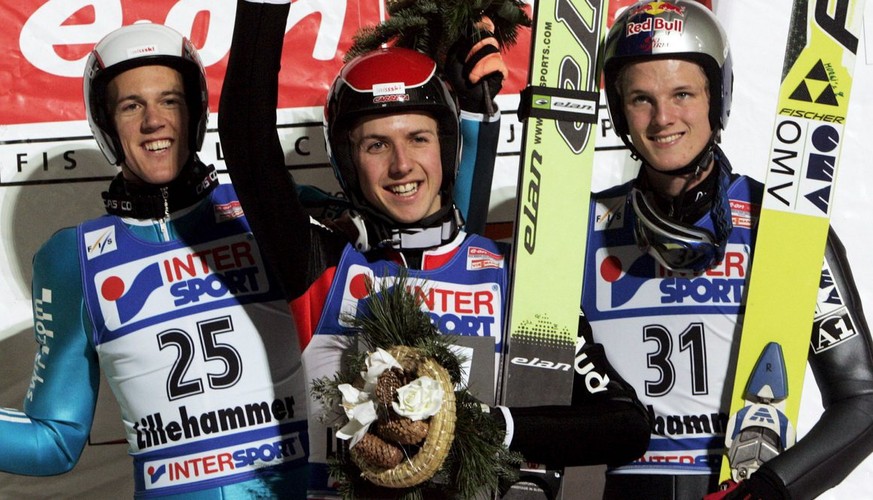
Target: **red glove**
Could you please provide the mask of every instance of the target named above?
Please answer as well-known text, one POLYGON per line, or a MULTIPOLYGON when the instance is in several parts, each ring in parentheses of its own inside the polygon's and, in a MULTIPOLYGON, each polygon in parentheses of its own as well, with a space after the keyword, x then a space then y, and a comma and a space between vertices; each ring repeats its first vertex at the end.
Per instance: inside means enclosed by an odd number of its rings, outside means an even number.
POLYGON ((728 494, 732 492, 737 489, 740 483, 738 483, 732 480, 728 480, 721 483, 717 492, 710 493, 704 496, 704 500, 724 500, 728 494))
POLYGON ((458 98, 461 109, 472 112, 493 115, 496 109, 492 99, 502 88, 503 79, 508 76, 508 68, 503 59, 498 42, 493 34, 494 25, 488 17, 484 17, 473 26, 472 33, 459 39, 449 52, 446 59, 445 74, 458 98))
POLYGON ((739 482, 729 480, 722 483, 719 487, 719 491, 706 495, 703 500, 782 500, 789 499, 790 495, 778 477, 770 471, 761 468, 747 479, 739 482))
POLYGON ((509 72, 500 52, 500 48, 496 38, 492 34, 494 30, 494 23, 486 16, 484 16, 475 26, 479 34, 485 36, 473 45, 466 55, 464 62, 466 67, 472 66, 468 73, 467 77, 472 84, 476 84, 484 77, 498 71, 502 76, 501 80, 508 77, 509 72))

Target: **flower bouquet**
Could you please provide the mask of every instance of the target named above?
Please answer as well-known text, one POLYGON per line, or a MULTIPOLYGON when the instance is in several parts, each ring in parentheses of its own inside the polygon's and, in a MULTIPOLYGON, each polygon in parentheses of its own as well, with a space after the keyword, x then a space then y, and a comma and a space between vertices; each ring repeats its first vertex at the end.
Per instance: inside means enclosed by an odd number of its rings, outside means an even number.
POLYGON ((389 280, 377 294, 369 283, 369 296, 355 318, 347 318, 365 352, 351 355, 345 367, 335 377, 316 380, 313 386, 313 395, 324 407, 327 415, 336 415, 337 437, 349 443, 347 452, 339 453, 330 465, 332 475, 340 481, 340 492, 344 498, 352 498, 361 494, 420 499, 425 491, 438 491, 441 497, 455 496, 468 499, 482 492, 493 492, 515 480, 522 457, 508 450, 503 443, 504 431, 499 423, 490 416, 488 408, 461 386, 461 361, 451 348, 450 337, 440 334, 414 295, 408 290, 405 275, 389 280))

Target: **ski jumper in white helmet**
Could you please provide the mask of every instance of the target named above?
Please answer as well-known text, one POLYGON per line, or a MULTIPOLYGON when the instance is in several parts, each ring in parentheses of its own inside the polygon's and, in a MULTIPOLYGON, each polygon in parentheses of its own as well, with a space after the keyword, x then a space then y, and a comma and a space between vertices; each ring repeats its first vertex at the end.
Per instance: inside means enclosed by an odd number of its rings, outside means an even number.
POLYGON ((201 143, 207 112, 205 81, 193 47, 171 28, 150 24, 120 27, 98 43, 89 58, 85 78, 87 109, 98 143, 111 163, 123 163, 121 143, 111 123, 105 89, 110 79, 131 68, 156 63, 174 68, 184 74, 192 124, 192 153, 182 179, 163 186, 133 185, 120 176, 113 181, 108 200, 125 206, 107 207, 108 214, 56 232, 37 252, 33 260, 34 335, 39 347, 31 383, 22 410, 0 409, 0 471, 41 476, 71 471, 89 439, 102 371, 121 409, 117 438, 125 437, 132 464, 134 492, 112 492, 112 496, 200 499, 251 498, 304 498, 307 473, 306 395, 297 337, 275 274, 264 261, 231 185, 219 185, 214 170, 201 164, 193 153, 201 143))

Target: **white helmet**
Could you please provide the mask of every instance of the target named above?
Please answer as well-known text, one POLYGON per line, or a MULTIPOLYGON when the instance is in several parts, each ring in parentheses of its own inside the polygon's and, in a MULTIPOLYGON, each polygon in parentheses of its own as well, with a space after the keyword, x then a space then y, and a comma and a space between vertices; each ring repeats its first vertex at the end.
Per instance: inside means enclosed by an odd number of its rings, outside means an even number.
POLYGON ((83 90, 87 118, 92 132, 102 152, 111 164, 120 165, 124 160, 124 153, 109 112, 106 92, 108 83, 116 76, 127 70, 146 65, 164 65, 179 71, 183 79, 189 116, 189 148, 192 153, 200 150, 205 134, 208 115, 208 95, 205 73, 197 51, 187 38, 167 26, 149 23, 139 23, 120 28, 110 33, 97 43, 90 54, 86 63, 83 81, 83 90))

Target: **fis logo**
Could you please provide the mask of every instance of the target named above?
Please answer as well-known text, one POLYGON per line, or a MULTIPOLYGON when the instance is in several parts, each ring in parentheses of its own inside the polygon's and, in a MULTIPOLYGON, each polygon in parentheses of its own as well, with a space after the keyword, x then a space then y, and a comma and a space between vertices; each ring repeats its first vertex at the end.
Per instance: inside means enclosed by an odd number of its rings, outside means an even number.
POLYGON ((115 231, 115 226, 110 226, 99 230, 89 232, 84 234, 84 240, 87 259, 89 260, 116 250, 115 231))
POLYGON ((97 273, 94 278, 94 286, 99 299, 100 307, 107 329, 115 330, 128 324, 182 308, 265 293, 269 291, 269 285, 253 240, 238 237, 221 240, 195 248, 183 248, 125 263, 97 273))
MULTIPOLYGON (((500 344, 503 305, 499 287, 493 283, 488 283, 469 285, 428 280, 427 282, 408 279, 406 285, 411 293, 420 301, 422 309, 429 314, 433 323, 442 333, 460 335, 495 337, 500 344)), ((344 289, 339 324, 345 327, 351 327, 346 318, 356 316, 361 308, 365 309, 370 290, 380 291, 388 289, 393 286, 397 278, 392 276, 376 278, 371 269, 354 264, 349 270, 344 289)))
POLYGON ((593 231, 601 231, 613 229, 619 229, 624 226, 626 202, 627 198, 623 196, 598 201, 595 206, 594 221, 593 231))

